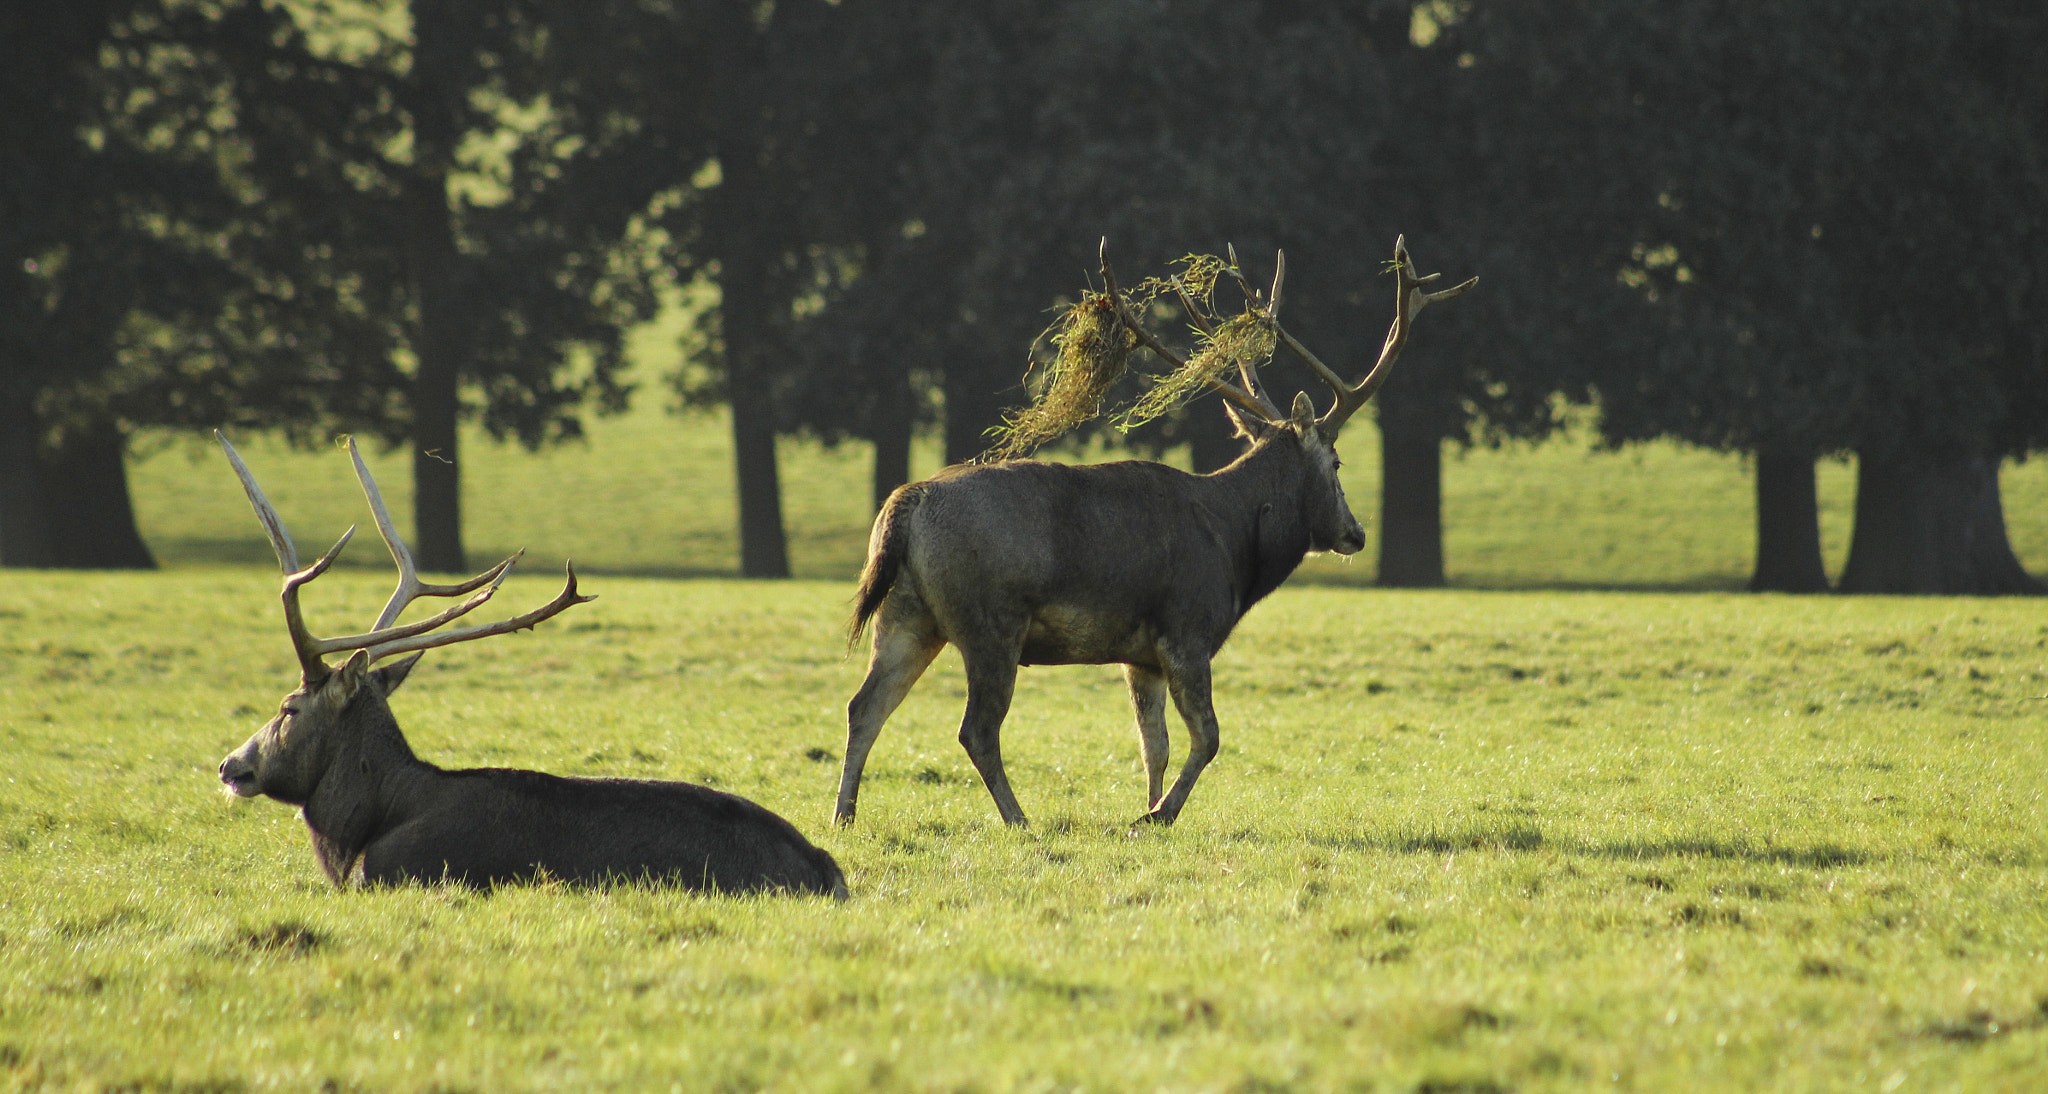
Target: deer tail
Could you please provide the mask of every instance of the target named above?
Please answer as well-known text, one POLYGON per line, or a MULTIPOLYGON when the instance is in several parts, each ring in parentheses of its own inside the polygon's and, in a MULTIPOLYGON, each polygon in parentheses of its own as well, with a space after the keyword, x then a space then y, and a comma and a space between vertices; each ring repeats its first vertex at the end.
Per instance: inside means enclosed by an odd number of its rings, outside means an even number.
POLYGON ((868 554, 854 599, 854 607, 848 630, 848 649, 858 644, 870 620, 879 609, 899 577, 908 546, 910 519, 924 496, 924 483, 915 483, 898 488, 884 503, 871 532, 868 554))

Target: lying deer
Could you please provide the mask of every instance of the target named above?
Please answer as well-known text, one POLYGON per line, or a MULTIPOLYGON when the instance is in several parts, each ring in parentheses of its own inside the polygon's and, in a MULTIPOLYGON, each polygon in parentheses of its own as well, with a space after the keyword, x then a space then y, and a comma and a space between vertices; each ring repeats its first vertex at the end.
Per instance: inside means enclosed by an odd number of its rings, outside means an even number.
MULTIPOLYGON (((1464 293, 1477 279, 1437 293, 1423 289, 1439 275, 1416 278, 1406 248, 1397 240, 1394 259, 1399 281, 1394 322, 1375 365, 1351 385, 1277 324, 1285 257, 1263 302, 1263 323, 1334 392, 1334 404, 1319 416, 1305 392, 1284 413, 1263 394, 1254 363, 1240 363, 1240 385, 1209 376, 1251 444, 1241 459, 1205 477, 1144 460, 1070 467, 1026 460, 956 466, 891 494, 875 521, 849 634, 856 640, 872 618, 875 628, 868 674, 848 708, 848 739, 835 811, 837 824, 853 822, 864 764, 884 723, 947 642, 960 648, 969 690, 959 738, 1008 825, 1027 823, 1004 772, 999 740, 1019 665, 1123 663, 1139 730, 1151 808, 1139 821, 1174 823, 1201 772, 1219 750, 1219 727, 1211 699, 1210 662, 1249 608, 1287 579, 1309 551, 1358 552, 1365 538, 1342 493, 1334 444, 1346 420, 1372 397, 1408 339, 1412 319, 1425 305, 1464 293), (1190 734, 1190 751, 1171 789, 1162 793, 1168 746, 1165 707, 1169 694, 1190 734)), ((1187 365, 1139 325, 1105 258, 1102 275, 1119 321, 1145 346, 1180 371, 1187 365)), ((1183 295, 1190 317, 1207 331, 1211 320, 1183 295)))
POLYGON ((320 864, 336 885, 450 881, 478 887, 547 877, 578 885, 647 881, 731 892, 771 890, 847 896, 844 879, 834 860, 778 815, 748 800, 702 786, 676 781, 570 778, 513 769, 444 770, 414 756, 387 701, 428 649, 530 627, 592 597, 579 595, 572 566, 562 591, 547 605, 497 623, 439 630, 489 600, 519 554, 466 581, 448 586, 423 583, 352 440, 348 448, 376 521, 401 571, 398 587, 369 632, 348 637, 314 638, 303 621, 298 591, 327 570, 354 533, 353 526, 321 559, 302 569, 284 525, 227 439, 216 433, 268 534, 284 572, 283 614, 303 672, 300 687, 284 698, 277 715, 219 765, 219 778, 236 797, 264 795, 301 808, 320 864), (420 596, 458 597, 468 598, 430 618, 396 626, 398 615, 420 596), (376 662, 406 652, 413 655, 378 669, 376 662), (326 659, 346 653, 339 667, 326 659))

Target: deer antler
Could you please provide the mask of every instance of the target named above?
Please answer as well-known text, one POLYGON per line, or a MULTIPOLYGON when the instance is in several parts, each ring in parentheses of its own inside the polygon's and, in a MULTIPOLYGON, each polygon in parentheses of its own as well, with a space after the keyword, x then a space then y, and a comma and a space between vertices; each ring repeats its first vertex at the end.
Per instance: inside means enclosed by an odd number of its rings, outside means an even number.
MULTIPOLYGON (((1239 366, 1243 389, 1215 376, 1202 376, 1203 382, 1249 413, 1266 422, 1283 422, 1287 417, 1265 397, 1258 383, 1254 365, 1240 359, 1239 366)), ((1177 371, 1185 369, 1187 362, 1169 349, 1143 327, 1120 291, 1107 256, 1107 240, 1104 236, 1099 253, 1106 292, 1123 324, 1146 347, 1177 371)), ((1194 323, 1208 332, 1211 326, 1177 280, 1174 285, 1194 323)))
MULTIPOLYGON (((1418 277, 1413 274, 1413 264, 1402 237, 1398 237, 1394 249, 1394 262, 1399 283, 1395 317, 1374 367, 1355 385, 1349 385, 1274 319, 1274 328, 1281 342, 1333 390, 1335 400, 1330 410, 1318 419, 1317 426, 1326 440, 1334 441, 1346 420, 1369 400, 1386 379, 1390 367, 1405 347, 1414 316, 1429 304, 1459 296, 1477 284, 1477 276, 1446 290, 1426 292, 1423 287, 1440 279, 1440 273, 1418 277)), ((1268 312, 1270 318, 1277 310, 1279 280, 1277 275, 1268 312)))
POLYGON ((284 524, 225 435, 215 432, 272 543, 284 572, 283 599, 287 626, 303 671, 309 676, 327 672, 326 654, 363 649, 373 661, 395 654, 422 650, 530 627, 576 604, 595 599, 578 595, 572 564, 568 569, 564 590, 550 603, 511 619, 434 634, 430 633, 488 601, 523 551, 481 574, 457 584, 439 585, 420 582, 410 551, 397 534, 376 485, 351 438, 347 445, 373 515, 400 571, 399 585, 370 631, 360 635, 318 639, 306 628, 299 602, 299 589, 328 569, 355 532, 353 525, 327 553, 309 567, 297 568, 297 554, 284 524), (474 593, 465 600, 436 615, 402 626, 391 625, 407 605, 420 596, 457 596, 474 593))

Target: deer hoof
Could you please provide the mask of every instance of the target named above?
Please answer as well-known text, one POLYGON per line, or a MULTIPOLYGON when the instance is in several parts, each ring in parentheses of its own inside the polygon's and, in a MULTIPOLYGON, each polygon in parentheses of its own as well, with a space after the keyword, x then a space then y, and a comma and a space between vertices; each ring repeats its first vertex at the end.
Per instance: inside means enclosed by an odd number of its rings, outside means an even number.
POLYGON ((1145 826, 1171 826, 1176 818, 1158 810, 1154 810, 1142 815, 1132 822, 1130 832, 1134 837, 1145 826))

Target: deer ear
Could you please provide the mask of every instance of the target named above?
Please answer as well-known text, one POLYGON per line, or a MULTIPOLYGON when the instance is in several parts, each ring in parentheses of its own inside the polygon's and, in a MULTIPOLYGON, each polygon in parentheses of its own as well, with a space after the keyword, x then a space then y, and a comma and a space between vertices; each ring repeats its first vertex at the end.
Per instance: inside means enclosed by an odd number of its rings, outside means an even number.
POLYGON ((388 698, 407 678, 414 667, 424 655, 424 651, 420 651, 396 663, 376 670, 371 674, 377 681, 388 698))
POLYGON ((1292 405, 1290 424, 1295 431, 1305 437, 1316 427, 1316 414, 1313 402, 1306 392, 1297 392, 1292 405))
POLYGON ((357 649, 330 679, 329 686, 338 689, 338 700, 344 705, 351 701, 369 675, 368 667, 370 658, 367 650, 357 649))

